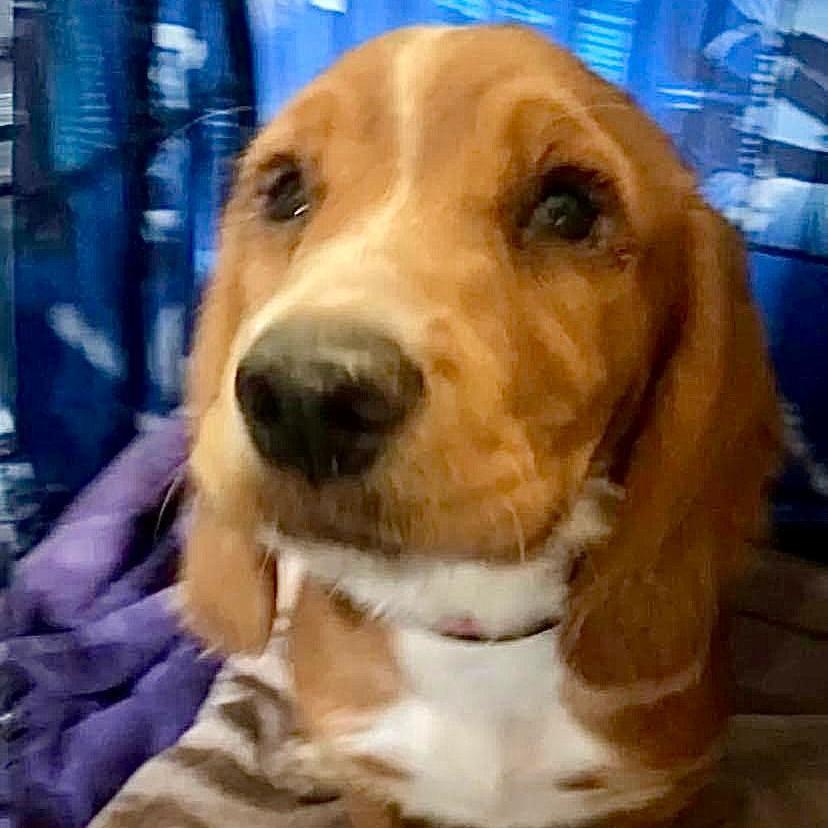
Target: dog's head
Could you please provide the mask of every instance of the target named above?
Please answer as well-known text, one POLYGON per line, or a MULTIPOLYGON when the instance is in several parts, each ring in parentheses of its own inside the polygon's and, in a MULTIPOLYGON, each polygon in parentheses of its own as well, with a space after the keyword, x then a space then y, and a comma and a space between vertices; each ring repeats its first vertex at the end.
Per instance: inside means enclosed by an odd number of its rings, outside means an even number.
POLYGON ((776 405, 758 319, 749 300, 741 238, 703 202, 663 133, 623 94, 595 76, 569 54, 522 28, 403 29, 354 51, 303 91, 259 136, 245 155, 224 221, 218 269, 201 315, 192 367, 193 470, 199 501, 185 569, 189 602, 202 629, 231 648, 259 645, 270 629, 274 589, 268 559, 260 553, 260 530, 271 525, 288 537, 348 545, 378 556, 476 559, 500 565, 534 558, 567 521, 595 479, 609 479, 625 492, 608 541, 599 530, 583 540, 601 541, 573 577, 571 643, 597 639, 579 665, 590 680, 618 680, 646 674, 649 656, 618 662, 618 643, 648 634, 670 664, 697 646, 702 624, 680 624, 678 617, 706 617, 739 550, 762 523, 762 487, 775 455, 776 405))

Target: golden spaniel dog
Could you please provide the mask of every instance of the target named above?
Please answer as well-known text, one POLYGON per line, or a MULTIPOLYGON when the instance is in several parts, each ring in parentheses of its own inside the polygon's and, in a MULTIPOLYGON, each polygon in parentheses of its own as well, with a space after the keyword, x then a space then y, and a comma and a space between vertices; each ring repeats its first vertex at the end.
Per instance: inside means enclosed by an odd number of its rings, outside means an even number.
POLYGON ((740 234, 705 204, 663 133, 623 94, 537 34, 515 27, 425 28, 399 30, 352 52, 303 91, 248 149, 225 217, 218 268, 199 323, 192 368, 194 523, 185 560, 184 586, 191 623, 208 641, 228 651, 262 648, 280 611, 285 614, 296 702, 306 739, 306 761, 350 791, 351 815, 358 828, 401 817, 479 828, 668 824, 700 787, 716 754, 725 717, 724 599, 765 519, 764 489, 779 454, 778 406, 758 318, 748 292, 740 234))

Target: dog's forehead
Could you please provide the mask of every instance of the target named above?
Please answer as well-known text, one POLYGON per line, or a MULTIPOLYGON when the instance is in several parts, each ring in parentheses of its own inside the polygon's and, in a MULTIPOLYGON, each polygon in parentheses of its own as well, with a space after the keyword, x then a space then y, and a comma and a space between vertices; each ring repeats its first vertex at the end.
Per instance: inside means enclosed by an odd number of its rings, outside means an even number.
POLYGON ((423 132, 449 131, 458 119, 473 120, 482 101, 509 87, 517 91, 523 79, 536 98, 539 88, 550 100, 587 108, 619 95, 615 89, 591 73, 570 53, 530 30, 506 26, 448 27, 433 26, 399 30, 369 42, 352 51, 305 88, 265 131, 273 137, 321 126, 353 131, 368 123, 373 131, 381 128, 382 122, 398 124, 403 117, 414 115, 423 132))
POLYGON ((587 70, 574 55, 533 31, 518 26, 434 27, 404 29, 369 42, 347 55, 322 77, 322 85, 328 88, 346 87, 366 103, 376 105, 394 112, 401 107, 414 106, 432 111, 463 104, 472 107, 495 89, 508 85, 521 78, 546 77, 550 95, 561 89, 587 103, 613 91, 612 87, 587 70))

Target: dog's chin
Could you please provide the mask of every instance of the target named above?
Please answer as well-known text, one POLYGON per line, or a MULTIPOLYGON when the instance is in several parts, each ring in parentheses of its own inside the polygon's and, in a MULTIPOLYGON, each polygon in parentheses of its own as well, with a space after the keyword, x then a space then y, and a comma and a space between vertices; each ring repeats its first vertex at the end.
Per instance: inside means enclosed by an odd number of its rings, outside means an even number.
MULTIPOLYGON (((530 529, 518 515, 510 513, 508 519, 489 526, 482 518, 470 519, 467 505, 458 506, 456 513, 449 508, 441 508, 438 513, 425 516, 423 503, 396 504, 396 520, 381 520, 378 515, 391 513, 378 494, 376 502, 349 497, 343 490, 318 493, 313 501, 298 502, 283 490, 279 493, 272 511, 280 517, 268 521, 262 530, 261 537, 264 547, 276 550, 280 547, 302 548, 303 554, 328 553, 334 550, 378 559, 391 566, 394 562, 419 563, 479 562, 492 566, 507 566, 531 561, 546 550, 549 539, 556 537, 570 518, 555 510, 530 529), (412 515, 422 515, 419 525, 412 525, 412 515)), ((481 502, 478 512, 485 514, 495 511, 489 503, 481 502)))
POLYGON ((501 643, 551 631, 563 616, 573 566, 590 545, 605 540, 611 529, 611 510, 608 504, 616 502, 621 494, 608 484, 599 481, 589 484, 571 510, 545 537, 508 562, 469 550, 417 549, 393 545, 388 549, 371 544, 355 544, 339 536, 289 530, 270 525, 261 528, 259 539, 263 547, 276 557, 280 567, 278 601, 287 601, 282 585, 310 578, 348 601, 367 616, 398 626, 413 627, 464 643, 501 643))
POLYGON ((257 533, 258 541, 264 550, 275 557, 286 555, 310 561, 342 556, 394 571, 445 566, 450 568, 459 566, 484 567, 492 571, 528 565, 546 554, 558 522, 552 525, 553 532, 545 534, 541 541, 525 548, 515 547, 509 550, 498 550, 494 553, 478 550, 472 545, 419 547, 406 544, 398 540, 385 540, 379 533, 367 535, 340 531, 320 531, 316 529, 286 529, 270 524, 262 526, 257 533))
POLYGON ((388 559, 474 560, 509 564, 530 559, 567 518, 567 495, 544 483, 531 481, 523 488, 506 491, 466 488, 428 490, 423 480, 407 485, 401 472, 393 477, 378 473, 365 479, 340 478, 315 487, 293 474, 276 469, 258 482, 259 517, 287 539, 311 546, 337 546, 388 559))
MULTIPOLYGON (((617 504, 623 499, 623 491, 604 477, 589 477, 583 483, 578 494, 564 512, 555 511, 528 537, 514 527, 521 520, 515 514, 512 529, 504 543, 493 542, 493 533, 480 532, 480 520, 471 535, 456 537, 454 532, 446 532, 444 539, 433 540, 426 545, 416 543, 402 533, 384 528, 376 516, 382 511, 381 494, 368 498, 364 488, 358 500, 342 486, 327 499, 323 492, 311 499, 304 492, 283 485, 268 492, 273 497, 271 514, 279 515, 265 520, 259 530, 259 539, 264 548, 274 553, 286 549, 299 550, 302 556, 327 555, 334 552, 380 560, 390 566, 397 562, 411 565, 467 562, 483 564, 494 567, 524 564, 548 555, 553 551, 570 553, 604 541, 610 532, 617 504)), ((407 511, 418 512, 418 507, 407 511)))

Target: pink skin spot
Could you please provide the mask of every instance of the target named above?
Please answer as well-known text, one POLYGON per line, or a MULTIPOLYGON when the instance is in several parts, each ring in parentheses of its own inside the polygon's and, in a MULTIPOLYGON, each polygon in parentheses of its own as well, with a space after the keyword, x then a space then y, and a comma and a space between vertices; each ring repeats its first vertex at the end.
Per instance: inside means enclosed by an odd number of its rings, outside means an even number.
POLYGON ((473 618, 469 616, 461 616, 459 617, 450 617, 442 619, 437 626, 437 630, 440 634, 460 638, 483 638, 483 630, 479 623, 473 618))

